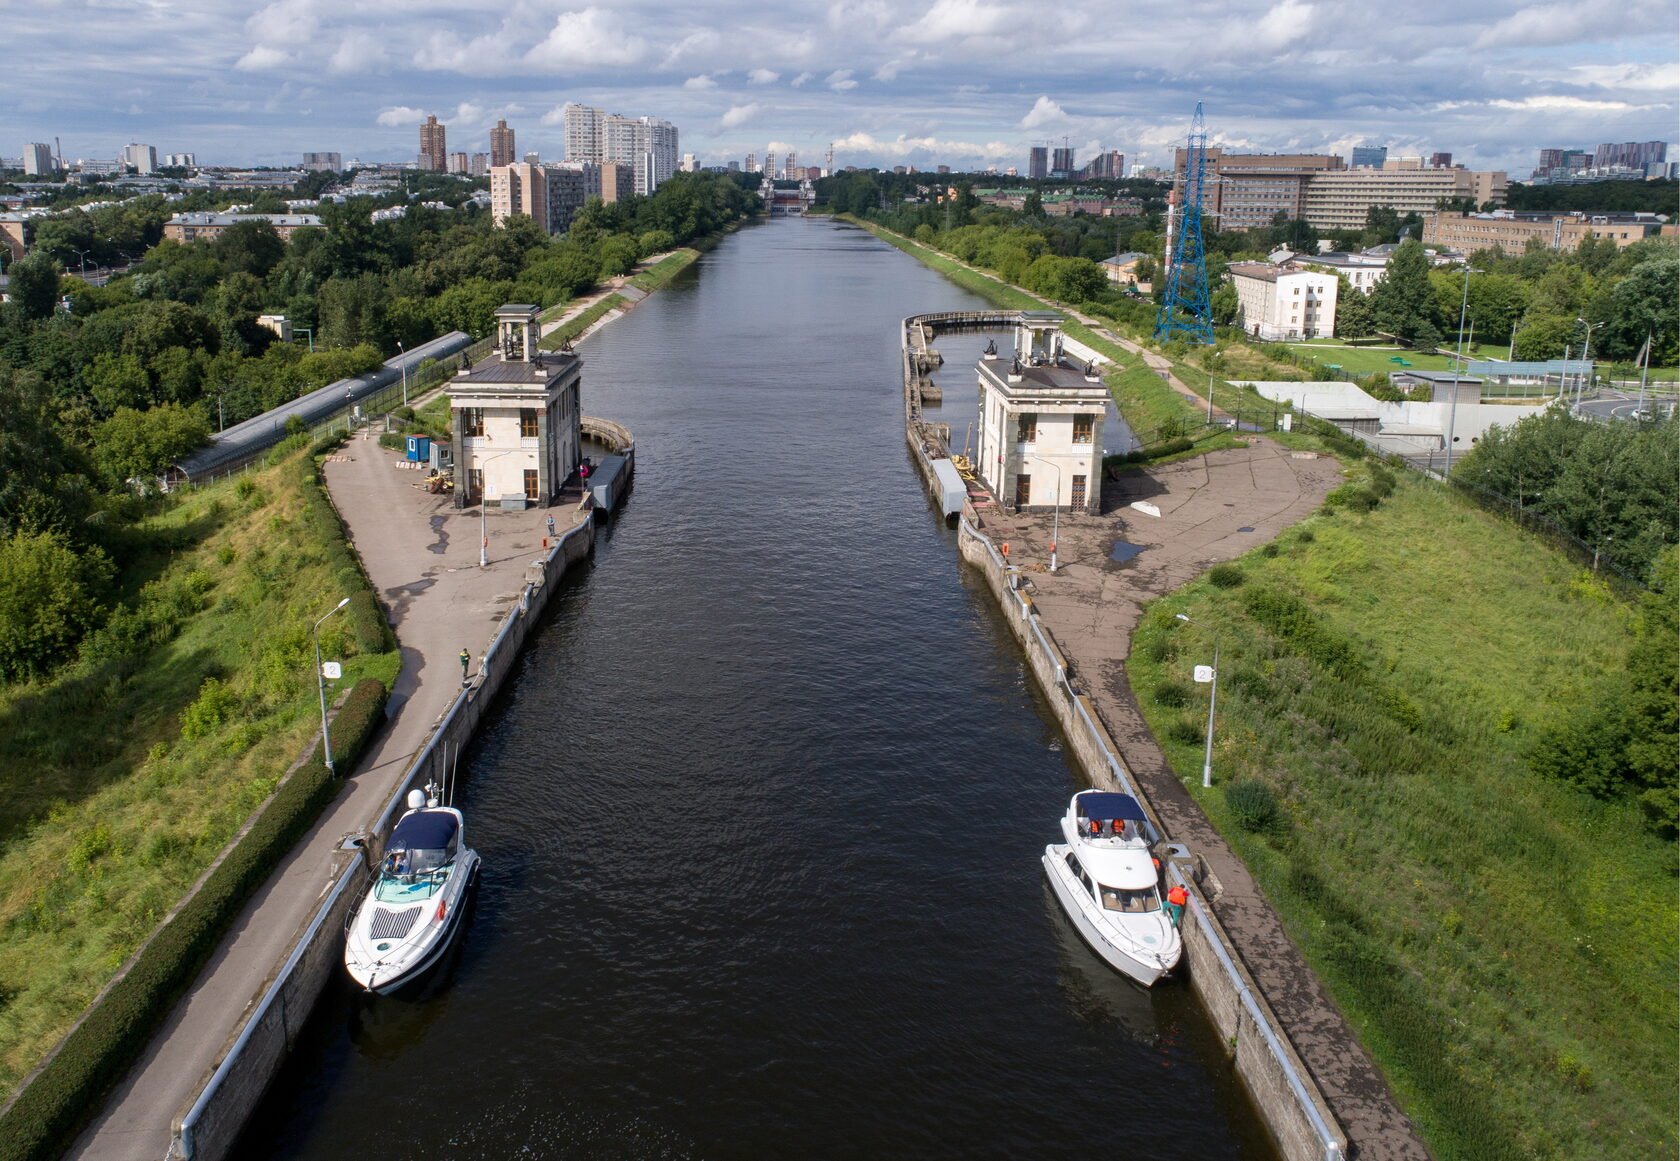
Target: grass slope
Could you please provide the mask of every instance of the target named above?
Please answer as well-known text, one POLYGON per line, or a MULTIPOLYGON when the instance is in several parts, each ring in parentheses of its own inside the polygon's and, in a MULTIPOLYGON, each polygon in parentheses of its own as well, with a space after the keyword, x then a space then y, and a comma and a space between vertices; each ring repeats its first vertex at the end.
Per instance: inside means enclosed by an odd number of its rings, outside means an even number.
POLYGON ((1407 480, 1373 512, 1319 517, 1149 607, 1127 663, 1134 688, 1175 769, 1249 865, 1442 1161, 1493 1161, 1500 1158, 1644 1158, 1674 1155, 1677 1067, 1675 850, 1647 832, 1635 808, 1599 802, 1530 774, 1524 752, 1544 723, 1570 712, 1596 673, 1625 664, 1630 610, 1544 545, 1425 481, 1407 480), (1205 696, 1189 668, 1210 658, 1204 632, 1173 619, 1180 610, 1221 631, 1221 680, 1213 791, 1199 788, 1205 696), (1272 793, 1278 815, 1267 822, 1266 789, 1272 793))
POLYGON ((6 836, 0 847, 0 1099, 34 1066, 269 792, 319 726, 310 625, 342 595, 356 599, 321 627, 322 655, 345 661, 344 678, 329 686, 329 696, 367 675, 393 681, 399 656, 385 650, 383 622, 319 492, 310 497, 314 468, 306 452, 293 451, 282 463, 182 495, 138 529, 123 577, 123 608, 67 671, 51 682, 0 688, 0 799, 6 836))

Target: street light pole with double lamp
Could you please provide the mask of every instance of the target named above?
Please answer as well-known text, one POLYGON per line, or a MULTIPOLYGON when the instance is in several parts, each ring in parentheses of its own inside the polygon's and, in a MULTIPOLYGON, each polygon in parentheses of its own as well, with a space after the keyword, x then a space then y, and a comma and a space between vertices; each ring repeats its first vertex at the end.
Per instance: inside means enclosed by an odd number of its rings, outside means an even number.
POLYGON ((1051 467, 1057 473, 1057 486, 1055 500, 1052 506, 1053 512, 1053 528, 1049 571, 1053 576, 1058 570, 1059 510, 1062 500, 1062 473, 1059 465, 1042 456, 1033 455, 1027 458, 1034 459, 1051 467))
POLYGON ((1203 787, 1212 787, 1211 768, 1211 755, 1213 742, 1219 659, 1219 634, 1217 630, 1210 629, 1182 613, 1178 613, 1177 619, 1196 626, 1212 634, 1214 643, 1214 655, 1210 678, 1210 698, 1206 730, 1203 775, 1203 787))
POLYGON ((324 673, 318 635, 319 627, 324 621, 347 605, 350 598, 344 598, 334 608, 312 625, 312 638, 314 643, 315 667, 317 672, 325 764, 330 776, 336 773, 331 750, 324 691, 324 673))
POLYGON ((487 567, 489 562, 487 556, 488 541, 485 511, 487 506, 488 486, 488 464, 508 454, 513 454, 513 449, 490 456, 484 460, 480 469, 482 480, 479 501, 481 520, 481 538, 480 567, 487 567))

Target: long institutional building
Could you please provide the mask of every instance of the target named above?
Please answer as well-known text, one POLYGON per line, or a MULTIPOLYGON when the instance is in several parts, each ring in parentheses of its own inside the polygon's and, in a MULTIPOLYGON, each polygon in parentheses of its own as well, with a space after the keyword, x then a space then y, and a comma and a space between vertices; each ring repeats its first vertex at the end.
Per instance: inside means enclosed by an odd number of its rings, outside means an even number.
MULTIPOLYGON (((1476 205, 1503 205, 1508 181, 1505 172, 1469 170, 1454 166, 1429 166, 1420 158, 1388 159, 1379 167, 1347 167, 1341 156, 1301 154, 1258 155, 1229 154, 1218 148, 1207 149, 1208 167, 1204 211, 1213 214, 1220 229, 1230 230, 1269 225, 1280 211, 1291 219, 1303 219, 1319 230, 1362 229, 1371 207, 1391 207, 1402 216, 1414 212, 1423 217, 1433 213, 1443 199, 1472 198, 1476 205)), ((1183 148, 1176 155, 1175 170, 1182 175, 1186 159, 1183 148)))

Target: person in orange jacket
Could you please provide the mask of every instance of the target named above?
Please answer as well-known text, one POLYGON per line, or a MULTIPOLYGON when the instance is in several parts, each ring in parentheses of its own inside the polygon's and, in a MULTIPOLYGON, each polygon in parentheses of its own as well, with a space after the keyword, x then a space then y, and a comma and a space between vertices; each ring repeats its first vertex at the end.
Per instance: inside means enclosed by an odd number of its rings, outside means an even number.
POLYGON ((1169 916, 1175 927, 1180 925, 1185 907, 1188 901, 1188 893, 1182 885, 1175 885, 1167 892, 1167 908, 1169 916))

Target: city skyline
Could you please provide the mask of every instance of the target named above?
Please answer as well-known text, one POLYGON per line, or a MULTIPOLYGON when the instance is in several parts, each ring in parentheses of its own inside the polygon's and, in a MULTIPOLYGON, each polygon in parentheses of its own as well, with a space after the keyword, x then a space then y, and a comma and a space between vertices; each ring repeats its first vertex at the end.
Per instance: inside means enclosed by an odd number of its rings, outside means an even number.
POLYGON ((245 19, 200 0, 116 2, 90 20, 78 2, 14 12, 8 99, 0 118, 0 154, 60 136, 66 156, 107 156, 136 140, 223 164, 294 164, 302 152, 326 149, 380 161, 412 158, 416 126, 435 113, 457 151, 489 152, 491 127, 501 118, 518 131, 521 147, 558 160, 564 153, 563 105, 571 102, 672 120, 702 164, 717 164, 766 147, 819 160, 834 141, 836 165, 1024 169, 1032 145, 1072 146, 1080 165, 1099 149, 1118 149, 1139 165, 1167 165, 1197 100, 1206 101, 1211 143, 1239 150, 1349 153, 1356 144, 1387 143, 1390 157, 1451 152, 1458 163, 1526 176, 1540 148, 1673 138, 1680 76, 1670 5, 1641 0, 1621 5, 1421 4, 1406 12, 1377 12, 1286 0, 1236 16, 1203 1, 1141 23, 1093 0, 1068 0, 1047 30, 1042 7, 1011 0, 926 0, 909 9, 869 0, 785 4, 772 11, 629 0, 610 9, 540 1, 516 7, 410 4, 399 14, 374 5, 350 12, 313 0, 278 0, 245 19), (1178 46, 1193 43, 1209 57, 1187 61, 1178 46))

